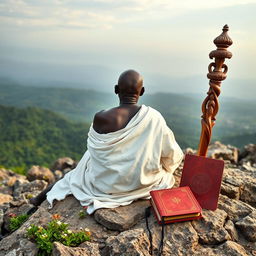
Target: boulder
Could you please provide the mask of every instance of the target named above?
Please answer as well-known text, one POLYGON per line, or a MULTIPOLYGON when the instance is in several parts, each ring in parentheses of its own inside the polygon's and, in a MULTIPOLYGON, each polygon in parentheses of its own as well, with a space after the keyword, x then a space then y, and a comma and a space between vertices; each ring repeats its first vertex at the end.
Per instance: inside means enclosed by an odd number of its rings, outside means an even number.
POLYGON ((234 222, 236 222, 248 215, 254 210, 254 208, 247 204, 239 200, 237 200, 231 199, 226 196, 222 195, 220 195, 218 204, 218 208, 225 211, 228 215, 229 219, 233 221, 234 222))
POLYGON ((54 242, 54 246, 53 248, 52 255, 57 256, 100 256, 100 253, 98 244, 87 242, 83 243, 83 246, 81 247, 69 247, 62 244, 58 242, 54 242))
POLYGON ((11 256, 12 255, 29 255, 26 251, 31 248, 31 250, 35 250, 35 254, 30 254, 32 255, 30 256, 38 254, 36 252, 36 248, 35 244, 31 243, 25 236, 27 228, 32 224, 39 225, 44 225, 51 220, 51 215, 46 209, 39 207, 38 211, 37 211, 17 230, 12 233, 11 234, 0 241, 0 256, 4 256, 8 255, 9 252, 11 256), (25 245, 27 246, 22 246, 25 245))
POLYGON ((239 239, 238 232, 235 227, 234 223, 230 220, 229 220, 225 223, 224 228, 226 229, 230 236, 232 241, 236 241, 236 243, 239 239))
POLYGON ((237 163, 238 161, 239 150, 237 148, 230 145, 226 145, 222 144, 218 141, 213 142, 215 143, 209 145, 207 156, 211 158, 224 160, 228 160, 232 163, 237 163))
POLYGON ((241 165, 249 163, 252 166, 256 164, 256 144, 249 144, 245 146, 243 150, 239 156, 239 162, 241 165))
POLYGON ((217 256, 215 255, 222 256, 248 256, 251 254, 247 254, 247 253, 244 247, 232 241, 226 241, 226 242, 215 248, 208 248, 210 247, 203 248, 197 251, 192 255, 195 256, 217 256))
POLYGON ((8 194, 4 194, 0 193, 0 205, 6 203, 7 203, 13 200, 13 197, 12 196, 8 194))
POLYGON ((0 168, 0 182, 2 185, 11 186, 14 184, 16 180, 20 180, 21 182, 27 180, 26 176, 18 174, 10 170, 6 169, 0 168))
POLYGON ((256 242, 256 210, 253 211, 253 212, 239 221, 235 223, 235 225, 243 234, 249 241, 256 242))
POLYGON ((19 181, 16 181, 13 188, 13 195, 15 200, 19 201, 29 199, 36 196, 37 195, 43 190, 47 187, 48 183, 46 181, 42 180, 34 180, 34 181, 21 184, 20 183, 19 181))
MULTIPOLYGON (((34 256, 38 255, 38 249, 35 244, 31 242, 26 239, 19 239, 21 240, 17 241, 17 248, 15 248, 8 252, 5 256, 34 256)), ((0 254, 1 256, 1 251, 0 254)))
POLYGON ((97 222, 101 224, 107 228, 111 230, 123 231, 128 229, 135 225, 137 223, 142 219, 144 218, 145 214, 145 209, 150 205, 149 200, 139 200, 128 206, 123 206, 112 209, 100 209, 95 212, 94 217, 97 222))
POLYGON ((62 178, 63 176, 63 172, 59 170, 55 170, 57 171, 54 171, 54 175, 56 180, 58 180, 62 178))
POLYGON ((32 166, 30 170, 27 173, 27 178, 29 181, 40 180, 44 180, 49 183, 53 183, 55 180, 54 174, 48 168, 44 167, 36 166, 32 166))
POLYGON ((72 169, 76 167, 76 162, 72 159, 68 157, 62 157, 64 158, 60 158, 56 160, 51 168, 51 169, 55 171, 56 170, 57 170, 64 171, 62 170, 69 168, 67 169, 72 169))
POLYGON ((239 199, 254 206, 256 205, 256 169, 255 167, 255 170, 241 170, 237 168, 225 168, 223 176, 223 180, 221 189, 221 193, 228 196, 230 198, 239 199))
POLYGON ((200 244, 205 244, 214 245, 231 239, 230 235, 224 227, 224 223, 225 223, 227 217, 227 213, 225 211, 218 209, 214 210, 216 211, 204 210, 203 211, 203 218, 200 219, 196 221, 192 221, 192 224, 194 228, 197 232, 199 236, 199 240, 200 244))
MULTIPOLYGON (((198 234, 192 225, 190 220, 186 222, 179 222, 170 224, 165 226, 165 237, 164 242, 163 255, 193 255, 194 252, 199 249, 199 238, 198 234)), ((149 225, 149 229, 151 230, 153 242, 153 247, 154 255, 158 255, 158 250, 161 238, 161 234, 162 228, 157 222, 155 217, 153 213, 148 219, 149 225)), ((144 219, 133 228, 135 229, 143 229, 145 233, 149 236, 148 232, 146 228, 145 219, 144 219)))
POLYGON ((10 208, 5 212, 4 217, 4 224, 3 226, 5 230, 5 232, 9 232, 11 231, 9 226, 10 224, 10 220, 13 216, 17 216, 27 214, 29 215, 31 211, 32 213, 35 208, 34 205, 25 203, 18 207, 10 208))
POLYGON ((230 198, 234 199, 238 199, 240 198, 241 190, 240 186, 235 186, 225 182, 222 182, 221 187, 221 194, 228 196, 230 198))
POLYGON ((129 230, 122 232, 118 235, 109 237, 106 241, 106 247, 103 249, 102 254, 106 256, 114 256, 125 255, 123 256, 133 255, 150 256, 148 248, 149 248, 149 241, 147 236, 143 229, 132 229, 134 230, 129 230))
POLYGON ((3 209, 0 209, 0 235, 2 232, 2 227, 4 220, 4 213, 3 209))

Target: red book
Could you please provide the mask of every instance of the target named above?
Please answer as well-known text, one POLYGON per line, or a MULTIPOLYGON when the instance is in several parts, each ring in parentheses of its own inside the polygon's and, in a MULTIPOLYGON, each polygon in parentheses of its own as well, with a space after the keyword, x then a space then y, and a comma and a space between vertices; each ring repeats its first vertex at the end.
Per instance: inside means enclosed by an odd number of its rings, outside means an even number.
POLYGON ((217 208, 219 193, 220 193, 221 183, 223 173, 224 165, 224 161, 220 160, 212 159, 200 156, 192 155, 186 155, 180 183, 180 186, 189 186, 197 200, 203 209, 215 210, 217 208))
POLYGON ((168 189, 156 190, 150 191, 151 199, 151 203, 155 214, 159 224, 163 221, 165 224, 173 222, 185 221, 190 220, 201 218, 202 214, 202 210, 199 204, 188 186, 184 187, 174 188, 168 189))

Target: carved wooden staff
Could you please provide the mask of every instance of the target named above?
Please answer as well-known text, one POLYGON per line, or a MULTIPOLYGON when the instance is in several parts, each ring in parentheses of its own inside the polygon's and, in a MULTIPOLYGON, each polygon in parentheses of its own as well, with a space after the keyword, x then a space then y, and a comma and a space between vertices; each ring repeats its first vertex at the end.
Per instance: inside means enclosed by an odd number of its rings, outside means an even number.
POLYGON ((203 112, 201 123, 202 126, 201 131, 200 141, 198 151, 198 156, 206 156, 208 147, 211 139, 212 132, 212 128, 214 125, 216 120, 215 117, 218 112, 219 108, 218 96, 219 96, 221 91, 220 89, 221 85, 221 81, 225 79, 227 75, 228 67, 224 64, 225 58, 231 59, 232 53, 226 50, 233 43, 231 39, 228 35, 227 32, 229 29, 228 25, 225 25, 222 30, 223 30, 222 34, 215 38, 213 42, 217 47, 217 49, 209 53, 210 60, 211 59, 215 58, 213 62, 209 64, 208 69, 209 73, 206 75, 210 79, 209 83, 210 87, 208 91, 208 95, 203 102, 202 107, 202 114, 203 112))

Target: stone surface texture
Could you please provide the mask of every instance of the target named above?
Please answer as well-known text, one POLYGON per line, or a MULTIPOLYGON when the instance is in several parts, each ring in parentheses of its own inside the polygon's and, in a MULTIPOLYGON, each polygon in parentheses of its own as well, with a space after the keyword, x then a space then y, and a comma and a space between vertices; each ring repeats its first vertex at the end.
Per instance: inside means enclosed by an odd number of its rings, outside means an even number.
POLYGON ((222 144, 218 141, 217 141, 215 142, 209 146, 207 156, 208 154, 208 157, 216 159, 228 160, 233 163, 238 163, 239 151, 237 148, 230 145, 226 145, 222 144))
POLYGON ((136 201, 132 204, 124 207, 120 207, 112 209, 100 209, 95 212, 94 217, 96 221, 111 230, 123 231, 128 229, 135 225, 137 222, 144 218, 145 214, 145 210, 150 204, 148 200, 140 200, 136 201))
POLYGON ((52 255, 57 256, 96 256, 100 256, 100 253, 98 244, 88 242, 83 244, 83 247, 69 247, 62 244, 58 242, 54 242, 54 247, 52 253, 52 255))
MULTIPOLYGON (((0 169, 0 232, 0 256, 36 256, 38 252, 36 245, 27 239, 25 235, 28 227, 32 224, 45 226, 52 218, 53 214, 60 214, 60 220, 69 224, 69 229, 74 230, 88 228, 91 233, 91 241, 83 243, 77 247, 68 247, 58 243, 54 244, 53 255, 67 256, 74 255, 128 255, 149 255, 149 235, 145 224, 144 211, 149 204, 149 200, 139 200, 129 205, 111 209, 98 209, 94 215, 87 215, 81 205, 72 195, 61 201, 54 203, 54 207, 50 209, 46 201, 41 204, 38 209, 29 204, 29 198, 39 193, 54 179, 54 173, 56 180, 75 166, 75 162, 67 157, 56 160, 52 173, 49 169, 35 166, 30 169, 27 176, 19 175, 10 170, 0 169), (9 229, 10 216, 18 215, 27 213, 31 216, 20 228, 11 233, 9 229), (81 216, 80 211, 84 211, 85 215, 81 216)), ((247 145, 240 154, 238 149, 217 142, 210 146, 209 156, 219 159, 224 159, 225 167, 217 211, 203 210, 203 218, 196 221, 180 222, 165 226, 165 235, 163 255, 184 256, 188 255, 207 256, 215 255, 220 256, 256 256, 256 145, 252 144, 247 145)), ((157 256, 161 235, 161 228, 158 224, 153 214, 147 219, 153 235, 153 253, 157 256)), ((175 172, 175 187, 179 186, 183 163, 175 172)), ((186 149, 186 153, 196 153, 191 149, 186 149)))
POLYGON ((35 166, 37 165, 33 166, 32 166, 30 170, 27 173, 27 178, 29 181, 40 180, 44 180, 48 182, 49 183, 53 183, 55 181, 55 177, 51 170, 45 167, 35 166))
POLYGON ((71 169, 75 168, 76 166, 76 162, 72 159, 68 157, 62 157, 64 158, 60 158, 56 160, 51 169, 55 171, 58 170, 63 171, 68 168, 71 169))

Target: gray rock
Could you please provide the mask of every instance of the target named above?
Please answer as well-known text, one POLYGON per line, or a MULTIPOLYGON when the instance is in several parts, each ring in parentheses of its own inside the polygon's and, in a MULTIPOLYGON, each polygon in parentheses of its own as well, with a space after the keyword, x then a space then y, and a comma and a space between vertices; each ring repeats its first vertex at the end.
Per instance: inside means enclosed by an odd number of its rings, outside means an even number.
POLYGON ((56 160, 51 169, 54 170, 58 170, 62 171, 67 168, 71 169, 75 168, 76 164, 76 162, 72 159, 68 157, 62 157, 64 158, 60 158, 56 160))
POLYGON ((221 187, 221 194, 228 196, 230 198, 235 199, 239 199, 240 197, 240 187, 235 186, 228 183, 222 182, 221 187))
POLYGON ((27 180, 26 176, 22 175, 20 175, 10 170, 5 169, 1 168, 0 169, 0 182, 2 185, 6 185, 11 187, 14 184, 16 180, 20 180, 22 182, 27 180))
POLYGON ((3 204, 11 202, 13 199, 13 197, 11 195, 7 194, 1 194, 0 192, 0 205, 3 204))
MULTIPOLYGON (((185 222, 179 222, 170 224, 165 226, 165 237, 164 242, 163 255, 192 255, 198 248, 198 243, 199 237, 196 231, 193 227, 190 220, 185 222)), ((148 219, 149 223, 149 227, 152 233, 153 237, 153 245, 154 255, 157 255, 160 241, 161 239, 161 226, 157 222, 153 214, 148 219)), ((145 219, 144 219, 134 227, 135 229, 142 228, 148 236, 148 231, 146 230, 145 219)))
POLYGON ((13 214, 17 215, 15 216, 26 214, 28 214, 31 210, 35 208, 34 205, 30 204, 24 204, 19 207, 11 208, 6 211, 4 217, 4 226, 5 230, 9 232, 11 231, 9 226, 10 224, 10 220, 13 214))
MULTIPOLYGON (((7 256, 36 256, 38 254, 38 250, 39 250, 34 243, 31 242, 26 239, 21 239, 21 240, 17 242, 17 249, 14 249, 10 251, 5 255, 7 256)), ((0 255, 2 255, 1 252, 0 250, 0 255)))
POLYGON ((223 244, 219 246, 215 249, 214 248, 215 255, 226 256, 246 256, 248 255, 245 250, 243 246, 239 245, 239 244, 232 241, 228 241, 223 244))
POLYGON ((1 235, 2 231, 1 229, 3 224, 4 218, 4 213, 3 209, 0 209, 0 233, 1 235))
POLYGON ((118 235, 109 237, 106 241, 106 247, 103 249, 102 254, 106 256, 117 256, 121 255, 126 256, 150 256, 148 249, 149 249, 149 241, 143 229, 132 229, 134 230, 129 230, 122 232, 118 235))
POLYGON ((191 148, 185 148, 187 149, 183 150, 184 154, 189 154, 196 155, 197 153, 197 151, 191 148))
POLYGON ((247 204, 239 200, 237 200, 231 199, 226 196, 222 195, 220 195, 218 203, 218 208, 225 211, 228 215, 230 220, 231 219, 234 222, 236 222, 241 219, 250 214, 254 209, 254 208, 247 204))
POLYGON ((224 227, 224 224, 227 217, 227 213, 225 211, 218 209, 214 210, 216 211, 203 210, 203 218, 200 219, 196 221, 192 221, 192 224, 194 228, 197 232, 199 236, 199 240, 200 244, 212 244, 212 245, 220 243, 231 239, 230 235, 229 234, 224 227))
POLYGON ((215 159, 228 160, 233 163, 237 163, 238 161, 238 157, 239 151, 237 148, 230 145, 226 145, 222 144, 218 141, 213 142, 215 143, 209 145, 207 156, 215 159))
POLYGON ((237 168, 226 168, 224 171, 222 187, 221 192, 231 198, 239 199, 254 206, 256 205, 256 195, 255 197, 256 189, 256 169, 255 167, 255 171, 249 170, 241 170, 237 168))
POLYGON ((27 179, 30 181, 37 180, 44 180, 48 182, 49 183, 53 183, 55 180, 54 174, 48 168, 44 167, 36 166, 32 166, 32 168, 28 171, 27 175, 27 179))
POLYGON ((250 184, 249 182, 245 184, 244 189, 242 191, 240 198, 242 201, 246 202, 255 207, 256 207, 256 179, 253 179, 250 184))
POLYGON ((62 178, 63 176, 63 175, 62 171, 58 170, 56 170, 55 172, 54 170, 54 175, 56 180, 58 180, 62 178))
POLYGON ((7 203, 0 204, 0 209, 4 211, 2 212, 6 212, 10 207, 10 203, 9 202, 7 203))
POLYGON ((215 255, 222 256, 249 256, 246 252, 243 246, 239 245, 239 244, 232 241, 226 241, 226 242, 219 246, 218 246, 215 248, 205 247, 207 248, 201 248, 194 253, 193 256, 217 256, 215 255))
POLYGON ((64 168, 66 169, 63 169, 62 173, 63 171, 63 175, 64 175, 71 171, 73 169, 69 168, 64 168))
POLYGON ((249 144, 245 146, 243 150, 239 156, 239 161, 240 159, 239 163, 241 164, 245 164, 250 163, 252 167, 256 162, 256 144, 249 144))
POLYGON ((54 246, 53 248, 52 255, 57 256, 100 256, 100 253, 98 244, 91 243, 89 242, 83 243, 83 247, 69 247, 62 244, 58 242, 54 242, 54 246))
POLYGON ((15 200, 19 200, 19 201, 23 199, 24 200, 29 199, 37 195, 43 190, 47 187, 48 183, 46 181, 42 180, 34 180, 34 181, 26 183, 20 184, 16 184, 20 182, 16 181, 14 185, 14 190, 13 195, 15 199, 15 200))
POLYGON ((239 239, 238 233, 233 222, 230 220, 229 220, 225 223, 224 227, 228 232, 231 237, 232 240, 237 242, 239 239))
POLYGON ((256 242, 256 211, 255 209, 252 213, 245 217, 241 220, 235 223, 236 226, 243 234, 249 241, 256 242))
POLYGON ((112 209, 100 209, 95 212, 94 217, 96 221, 111 230, 123 231, 128 229, 133 226, 137 223, 142 219, 143 219, 145 214, 145 210, 150 204, 148 200, 139 200, 131 204, 126 206, 122 206, 112 209))
MULTIPOLYGON (((11 252, 17 252, 17 251, 18 250, 16 249, 21 247, 20 240, 25 239, 22 243, 25 244, 30 244, 30 241, 27 240, 25 236, 27 228, 32 224, 38 225, 42 225, 42 226, 49 222, 51 219, 51 214, 46 210, 40 207, 39 207, 38 211, 35 212, 32 217, 29 218, 19 229, 12 233, 7 237, 0 241, 0 256, 4 256, 11 252)), ((18 256, 27 254, 22 254, 29 248, 25 248, 19 251, 18 252, 20 254, 17 254, 18 256)))
POLYGON ((13 190, 12 186, 8 186, 2 185, 0 183, 0 194, 8 194, 12 196, 13 190))

